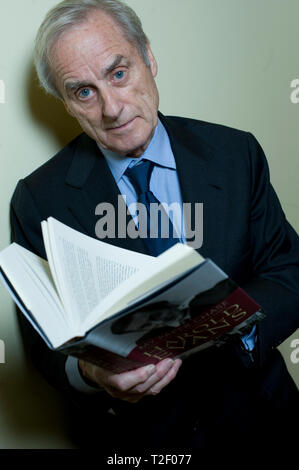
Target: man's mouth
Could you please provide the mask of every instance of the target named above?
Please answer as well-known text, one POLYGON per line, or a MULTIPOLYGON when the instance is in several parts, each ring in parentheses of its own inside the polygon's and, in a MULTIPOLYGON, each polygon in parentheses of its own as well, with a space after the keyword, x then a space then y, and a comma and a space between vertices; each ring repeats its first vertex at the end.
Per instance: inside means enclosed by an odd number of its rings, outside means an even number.
POLYGON ((134 117, 134 118, 130 120, 125 123, 118 126, 111 127, 106 129, 106 131, 119 131, 127 128, 128 127, 135 121, 136 117, 134 117))

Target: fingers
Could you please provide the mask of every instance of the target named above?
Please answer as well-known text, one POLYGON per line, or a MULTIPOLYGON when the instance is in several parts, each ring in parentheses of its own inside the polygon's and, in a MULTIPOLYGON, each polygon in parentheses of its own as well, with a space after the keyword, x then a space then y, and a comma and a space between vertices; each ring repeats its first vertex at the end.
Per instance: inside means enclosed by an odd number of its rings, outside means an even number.
POLYGON ((150 365, 119 374, 115 374, 109 371, 88 363, 81 364, 84 375, 96 382, 108 392, 112 397, 131 402, 133 403, 138 401, 145 395, 156 395, 175 378, 182 363, 180 359, 173 360, 168 358, 155 365, 150 365))
POLYGON ((145 382, 134 387, 126 392, 120 392, 117 390, 112 391, 112 395, 116 398, 120 398, 123 400, 133 403, 135 403, 142 399, 146 395, 156 395, 165 387, 175 378, 180 367, 183 362, 179 359, 175 360, 167 359, 162 361, 156 365, 156 370, 145 382))
POLYGON ((131 371, 113 375, 108 376, 106 380, 108 385, 117 389, 122 392, 126 392, 141 383, 145 382, 155 373, 156 369, 155 365, 152 364, 147 366, 136 369, 131 371))
POLYGON ((163 360, 156 365, 156 369, 153 373, 147 380, 142 383, 140 383, 134 387, 129 391, 132 393, 143 393, 148 392, 151 388, 152 387, 161 381, 174 365, 175 361, 172 359, 166 358, 168 359, 163 360))
POLYGON ((146 394, 155 395, 157 394, 175 378, 180 367, 181 367, 182 361, 179 359, 177 359, 169 370, 164 377, 153 386, 150 389, 146 394))

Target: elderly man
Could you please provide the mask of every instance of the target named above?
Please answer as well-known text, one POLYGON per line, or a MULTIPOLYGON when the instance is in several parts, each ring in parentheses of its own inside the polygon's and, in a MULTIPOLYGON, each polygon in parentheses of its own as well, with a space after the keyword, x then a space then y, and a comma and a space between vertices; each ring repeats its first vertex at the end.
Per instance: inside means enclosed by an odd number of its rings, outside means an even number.
MULTIPOLYGON (((251 134, 222 126, 178 117, 166 117, 158 112, 159 98, 155 81, 157 64, 139 20, 131 9, 117 0, 66 0, 50 11, 40 28, 36 41, 35 62, 39 79, 45 90, 62 100, 67 110, 80 124, 84 132, 34 173, 19 182, 11 202, 12 239, 45 258, 40 222, 50 215, 82 232, 94 237, 96 224, 95 207, 102 202, 110 202, 116 206, 119 194, 126 196, 128 204, 138 201, 142 188, 137 173, 143 178, 143 187, 158 201, 170 204, 176 201, 181 209, 183 202, 204 204, 204 240, 200 252, 211 258, 263 306, 267 316, 249 335, 233 345, 197 354, 186 360, 168 360, 121 374, 115 374, 86 362, 51 352, 23 318, 22 322, 26 341, 36 366, 51 384, 58 388, 76 408, 75 423, 84 427, 80 445, 97 445, 99 429, 103 432, 103 418, 105 411, 112 408, 117 428, 107 439, 112 444, 126 443, 126 436, 136 445, 161 447, 171 445, 206 449, 214 445, 242 445, 249 438, 258 442, 267 436, 281 444, 281 426, 287 426, 296 407, 298 398, 297 391, 276 348, 285 339, 298 327, 299 245, 298 237, 286 220, 269 180, 268 169, 262 149, 251 134)), ((132 250, 157 255, 157 246, 139 238, 130 240, 129 236, 105 241, 132 250)), ((177 215, 172 214, 171 222, 182 242, 186 242, 177 215)), ((160 240, 159 253, 169 247, 160 240)))

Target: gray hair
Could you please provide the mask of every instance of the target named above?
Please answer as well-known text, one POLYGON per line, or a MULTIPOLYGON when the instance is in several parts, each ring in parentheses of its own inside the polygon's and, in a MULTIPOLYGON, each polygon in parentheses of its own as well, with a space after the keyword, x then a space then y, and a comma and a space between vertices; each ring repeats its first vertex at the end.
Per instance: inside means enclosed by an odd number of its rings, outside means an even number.
POLYGON ((51 48, 61 35, 73 26, 77 25, 85 21, 92 10, 100 10, 110 15, 120 27, 126 39, 136 47, 147 66, 150 66, 147 50, 147 46, 149 41, 142 28, 141 22, 137 15, 130 7, 119 0, 65 0, 49 11, 40 27, 35 40, 34 62, 38 78, 42 87, 47 92, 58 98, 62 98, 56 86, 51 68, 50 53, 51 48))

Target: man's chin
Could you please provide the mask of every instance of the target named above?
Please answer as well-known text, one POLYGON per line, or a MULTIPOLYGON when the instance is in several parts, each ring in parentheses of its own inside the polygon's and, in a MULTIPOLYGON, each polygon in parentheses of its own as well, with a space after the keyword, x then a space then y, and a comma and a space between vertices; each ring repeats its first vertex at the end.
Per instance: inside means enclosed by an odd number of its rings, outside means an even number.
POLYGON ((110 150, 120 156, 126 157, 127 156, 134 158, 137 158, 141 156, 144 152, 148 145, 148 143, 147 142, 142 144, 138 143, 125 144, 113 144, 112 142, 104 145, 100 142, 97 143, 104 149, 110 150))
POLYGON ((155 131, 156 125, 152 128, 148 124, 144 126, 144 122, 137 117, 132 123, 126 131, 127 132, 121 131, 118 136, 118 129, 107 131, 102 140, 99 138, 95 139, 99 145, 101 147, 106 150, 110 150, 120 156, 129 156, 133 158, 138 158, 143 154, 151 141, 155 131))
MULTIPOLYGON (((118 155, 123 156, 129 156, 135 158, 140 157, 144 152, 148 146, 154 134, 154 128, 149 134, 148 130, 139 132, 137 128, 134 132, 130 132, 127 136, 114 136, 114 138, 110 138, 113 136, 106 135, 104 139, 97 138, 95 139, 101 148, 112 151, 118 155)), ((95 137, 89 136, 93 138, 95 137)))

